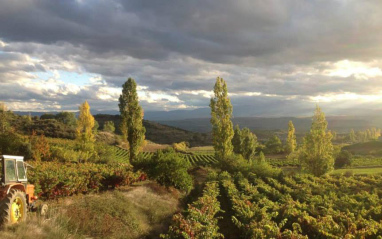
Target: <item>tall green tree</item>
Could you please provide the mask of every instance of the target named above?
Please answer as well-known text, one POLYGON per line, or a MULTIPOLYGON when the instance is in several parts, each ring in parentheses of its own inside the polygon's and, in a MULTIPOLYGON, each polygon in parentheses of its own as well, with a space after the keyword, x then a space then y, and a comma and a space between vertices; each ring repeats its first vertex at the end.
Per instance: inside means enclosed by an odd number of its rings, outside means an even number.
POLYGON ((232 139, 233 151, 236 154, 241 154, 242 152, 242 138, 241 131, 239 125, 236 125, 234 129, 234 135, 232 139))
POLYGON ((241 153, 244 158, 248 160, 251 160, 255 154, 255 152, 257 144, 257 137, 251 132, 249 128, 243 128, 241 132, 242 142, 242 153, 241 153))
POLYGON ((289 121, 288 126, 288 133, 286 143, 286 152, 289 154, 294 152, 297 146, 295 131, 295 129, 292 121, 289 121))
POLYGON ((327 122, 324 114, 321 110, 319 106, 317 105, 313 118, 312 125, 310 131, 304 138, 304 142, 299 155, 299 159, 303 168, 316 176, 322 175, 333 170, 335 161, 334 156, 334 149, 331 140, 332 140, 332 136, 331 132, 327 130, 327 122))
POLYGON ((212 134, 214 150, 215 150, 215 155, 217 159, 222 159, 232 154, 233 146, 231 141, 234 135, 233 126, 231 119, 233 109, 230 100, 228 96, 228 92, 226 82, 222 78, 218 77, 215 84, 214 89, 214 98, 211 98, 210 102, 211 114, 212 134))
POLYGON ((129 145, 129 149, 130 161, 135 160, 137 157, 141 147, 144 142, 146 129, 145 129, 142 122, 143 120, 143 111, 140 105, 136 88, 137 88, 136 82, 131 77, 122 85, 122 93, 119 99, 119 106, 121 117, 121 124, 120 128, 122 132, 124 139, 128 141, 129 145))
POLYGON ((76 139, 78 143, 81 150, 88 153, 86 160, 91 157, 91 155, 95 152, 94 149, 95 136, 93 132, 93 129, 95 124, 95 120, 90 111, 90 107, 87 101, 84 102, 84 103, 80 105, 79 110, 79 117, 77 122, 76 133, 76 139))

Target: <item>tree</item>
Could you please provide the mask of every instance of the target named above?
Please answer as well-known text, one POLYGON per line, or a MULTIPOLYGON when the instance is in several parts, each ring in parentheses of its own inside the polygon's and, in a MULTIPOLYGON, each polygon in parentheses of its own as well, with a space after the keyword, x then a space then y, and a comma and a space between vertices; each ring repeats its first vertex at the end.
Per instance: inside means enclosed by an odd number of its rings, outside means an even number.
POLYGON ((330 131, 327 131, 327 122, 325 118, 325 114, 321 110, 317 105, 313 119, 312 125, 310 131, 304 138, 304 142, 299 155, 299 159, 303 168, 316 176, 320 176, 334 169, 334 149, 331 141, 332 139, 332 135, 330 131))
POLYGON ((231 140, 232 140, 234 134, 233 129, 233 125, 231 119, 233 109, 229 98, 228 97, 228 92, 226 82, 222 78, 218 77, 215 84, 214 89, 214 98, 211 98, 210 102, 211 114, 212 134, 214 150, 215 150, 215 155, 217 159, 222 159, 232 154, 233 148, 231 140))
POLYGON ((353 129, 351 129, 349 135, 348 136, 351 143, 352 141, 352 143, 356 141, 356 137, 355 133, 353 129))
POLYGON ((286 142, 286 152, 289 154, 294 152, 296 148, 297 145, 295 133, 295 129, 292 121, 289 121, 288 126, 288 134, 286 142))
POLYGON ((138 100, 138 95, 136 89, 137 85, 133 78, 129 78, 123 85, 122 93, 119 99, 119 106, 121 117, 121 131, 123 135, 123 139, 129 141, 129 149, 130 161, 131 161, 137 158, 140 149, 144 141, 146 131, 144 127, 142 122, 143 118, 143 112, 138 100))
POLYGON ((266 163, 266 159, 264 153, 261 151, 257 159, 257 163, 266 163))
POLYGON ((75 113, 69 112, 61 112, 55 115, 55 119, 60 122, 61 122, 70 127, 75 127, 77 122, 75 115, 75 113))
POLYGON ((242 152, 242 140, 241 131, 239 125, 236 125, 234 129, 234 135, 232 139, 233 151, 233 152, 237 154, 241 154, 242 152))
POLYGON ((79 110, 80 110, 79 115, 76 131, 76 138, 79 143, 80 149, 91 154, 94 153, 94 147, 95 137, 93 131, 94 125, 95 127, 95 122, 94 118, 91 114, 90 111, 90 107, 87 101, 84 102, 84 103, 80 105, 79 110))
POLYGON ((255 154, 255 152, 257 144, 257 137, 251 132, 249 128, 243 128, 241 132, 242 142, 242 155, 245 159, 250 160, 255 154))
POLYGON ((103 130, 109 132, 114 132, 115 130, 115 126, 113 121, 107 121, 104 123, 103 130))
POLYGON ((275 154, 282 152, 283 148, 282 143, 280 139, 277 135, 274 135, 270 138, 269 138, 265 145, 266 145, 266 151, 269 153, 277 153, 275 154))
POLYGON ((9 121, 9 116, 7 111, 7 107, 4 103, 0 102, 0 129, 3 134, 8 130, 10 126, 9 121))

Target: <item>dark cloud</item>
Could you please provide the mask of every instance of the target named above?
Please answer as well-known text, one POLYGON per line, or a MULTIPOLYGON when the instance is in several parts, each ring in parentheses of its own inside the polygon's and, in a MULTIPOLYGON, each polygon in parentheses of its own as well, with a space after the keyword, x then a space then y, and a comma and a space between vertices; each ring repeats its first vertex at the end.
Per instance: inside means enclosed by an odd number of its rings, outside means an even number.
POLYGON ((223 77, 227 82, 236 107, 249 103, 256 106, 257 112, 272 112, 288 105, 305 110, 311 103, 314 96, 348 93, 379 95, 382 89, 380 82, 382 74, 368 74, 367 69, 374 67, 382 69, 381 51, 382 33, 382 2, 377 0, 339 0, 309 1, 305 0, 233 1, 225 0, 189 1, 169 0, 164 3, 156 0, 120 0, 104 1, 68 0, 64 1, 36 0, 20 1, 0 0, 0 100, 11 102, 32 100, 56 107, 61 104, 62 109, 76 109, 79 103, 88 100, 98 109, 117 109, 116 99, 100 99, 103 87, 113 88, 111 96, 116 97, 115 90, 125 82, 127 77, 134 77, 139 85, 147 87, 144 91, 166 96, 155 100, 142 99, 145 110, 207 107, 210 100, 200 91, 210 91, 217 76, 223 77), (35 73, 62 71, 101 76, 104 81, 101 85, 90 84, 77 88, 59 80, 48 82, 41 81, 35 73), (364 64, 365 68, 348 75, 335 74, 337 63, 346 59, 364 64), (244 93, 260 93, 249 99, 244 93))

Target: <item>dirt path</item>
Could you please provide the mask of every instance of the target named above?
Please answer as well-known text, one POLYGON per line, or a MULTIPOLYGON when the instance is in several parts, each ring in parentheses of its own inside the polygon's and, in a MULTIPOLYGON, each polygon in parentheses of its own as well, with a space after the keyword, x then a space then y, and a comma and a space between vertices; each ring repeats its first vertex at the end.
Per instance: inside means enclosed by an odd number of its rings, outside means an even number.
POLYGON ((218 198, 221 205, 221 208, 224 212, 219 213, 217 216, 221 217, 221 218, 218 223, 219 229, 220 227, 220 232, 223 234, 225 239, 235 239, 240 238, 240 232, 237 227, 233 224, 232 219, 233 212, 231 203, 224 193, 222 193, 222 188, 220 188, 220 194, 218 198))

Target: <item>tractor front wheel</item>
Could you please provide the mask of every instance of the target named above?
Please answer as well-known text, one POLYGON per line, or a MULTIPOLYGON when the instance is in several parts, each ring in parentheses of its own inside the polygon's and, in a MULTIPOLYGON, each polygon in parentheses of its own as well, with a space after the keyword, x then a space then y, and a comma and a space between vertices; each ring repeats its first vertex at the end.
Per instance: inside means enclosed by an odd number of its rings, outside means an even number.
POLYGON ((24 192, 17 190, 12 190, 0 203, 0 216, 1 214, 0 220, 5 224, 12 224, 20 222, 25 220, 26 218, 27 208, 26 199, 26 195, 24 192))

